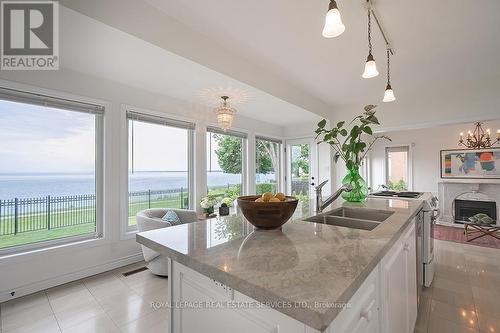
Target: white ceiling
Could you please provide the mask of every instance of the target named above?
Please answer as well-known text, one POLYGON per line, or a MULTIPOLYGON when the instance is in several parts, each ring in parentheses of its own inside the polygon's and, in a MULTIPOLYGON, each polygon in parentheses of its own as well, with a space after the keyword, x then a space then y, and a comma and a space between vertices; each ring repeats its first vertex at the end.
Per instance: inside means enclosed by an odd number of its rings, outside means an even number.
POLYGON ((172 53, 145 41, 97 21, 65 7, 61 6, 60 25, 60 60, 63 67, 157 93, 164 94, 196 104, 214 106, 218 104, 220 94, 230 95, 230 103, 237 108, 238 113, 247 117, 283 126, 304 122, 317 122, 319 116, 250 86, 172 53))
MULTIPOLYGON (((377 29, 373 28, 374 44, 374 54, 381 76, 369 80, 362 79, 361 74, 367 53, 366 13, 363 0, 337 0, 346 28, 345 33, 338 38, 326 39, 320 35, 328 0, 293 1, 287 0, 213 0, 144 0, 191 28, 242 54, 248 59, 265 67, 317 98, 329 104, 334 112, 348 106, 359 109, 366 103, 380 103, 385 87, 385 45, 377 29)), ((499 98, 495 92, 500 88, 500 0, 484 0, 477 2, 463 0, 427 1, 375 0, 376 10, 396 52, 391 64, 392 82, 398 101, 390 105, 384 103, 384 108, 395 111, 409 110, 416 111, 414 104, 434 99, 476 95, 485 93, 480 91, 486 82, 495 84, 491 98, 499 98)), ((465 119, 468 112, 477 113, 481 110, 465 110, 458 114, 465 119)))
MULTIPOLYGON (((396 52, 391 62, 392 84, 398 100, 393 103, 381 103, 385 83, 385 45, 377 29, 373 28, 374 54, 381 76, 367 80, 360 78, 367 54, 366 17, 363 0, 337 0, 346 28, 345 33, 336 39, 323 39, 321 32, 328 0, 293 1, 287 0, 188 0, 88 0, 84 1, 60 0, 63 4, 109 25, 171 52, 168 58, 161 58, 151 45, 117 39, 113 39, 114 50, 110 48, 110 41, 102 39, 88 41, 89 45, 99 43, 103 57, 116 64, 112 75, 121 80, 136 81, 152 89, 164 87, 166 92, 178 94, 184 98, 193 98, 198 90, 232 82, 239 88, 242 81, 255 88, 255 106, 241 111, 256 118, 286 125, 303 121, 308 117, 304 109, 333 119, 352 117, 366 104, 380 104, 379 115, 385 127, 393 129, 486 119, 499 118, 500 91, 500 67, 498 63, 500 46, 500 0, 473 2, 463 0, 419 1, 375 0, 376 10, 396 52), (140 66, 142 74, 130 68, 130 61, 139 62, 155 53, 159 58, 140 66), (126 47, 131 49, 130 56, 116 51, 126 47), (169 73, 178 73, 168 84, 169 73), (285 111, 271 103, 278 103, 285 111), (186 58, 207 67, 201 67, 186 58), (173 61, 171 67, 165 60, 173 61), (277 102, 270 95, 279 97, 277 102)), ((107 65, 88 70, 106 73, 107 65)), ((96 64, 80 63, 82 71, 96 64)))

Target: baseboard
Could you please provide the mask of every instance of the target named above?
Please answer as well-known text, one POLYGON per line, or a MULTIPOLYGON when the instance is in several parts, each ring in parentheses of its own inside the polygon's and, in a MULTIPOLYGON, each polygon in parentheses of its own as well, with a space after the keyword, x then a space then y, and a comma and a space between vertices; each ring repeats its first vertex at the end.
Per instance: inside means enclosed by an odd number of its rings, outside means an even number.
POLYGON ((115 260, 102 264, 86 268, 85 269, 58 276, 53 278, 40 281, 32 284, 21 286, 12 290, 0 292, 0 303, 50 288, 77 280, 101 273, 134 263, 141 261, 144 258, 141 252, 136 254, 132 255, 115 260), (14 295, 10 294, 14 291, 14 295))

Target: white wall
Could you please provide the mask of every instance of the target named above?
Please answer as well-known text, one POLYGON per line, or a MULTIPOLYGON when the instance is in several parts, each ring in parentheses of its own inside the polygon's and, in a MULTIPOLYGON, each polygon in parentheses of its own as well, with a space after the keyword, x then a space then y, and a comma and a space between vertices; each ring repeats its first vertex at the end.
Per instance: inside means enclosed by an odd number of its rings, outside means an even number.
MULTIPOLYGON (((105 112, 105 168, 104 173, 105 183, 104 238, 68 245, 0 258, 0 302, 12 298, 10 293, 15 291, 15 297, 134 262, 142 259, 139 246, 135 241, 134 235, 125 235, 121 231, 127 217, 123 212, 123 194, 126 190, 126 137, 126 121, 123 104, 195 121, 197 126, 195 138, 195 181, 197 182, 195 203, 199 203, 200 196, 206 193, 206 142, 205 128, 207 124, 216 124, 213 111, 200 106, 193 105, 161 95, 156 94, 64 69, 57 71, 13 71, 0 73, 0 85, 17 88, 27 88, 48 94, 60 95, 70 98, 84 98, 105 103, 109 106, 105 112)), ((253 137, 256 128, 260 134, 276 137, 283 137, 283 131, 281 127, 240 116, 235 119, 234 128, 248 132, 249 137, 253 137)))
MULTIPOLYGON (((440 162, 439 158, 440 150, 447 149, 459 149, 458 143, 459 133, 462 132, 467 133, 467 130, 473 130, 473 124, 469 122, 461 124, 442 126, 422 129, 398 131, 387 132, 383 134, 390 136, 392 142, 382 141, 375 145, 374 149, 371 154, 371 185, 375 190, 379 184, 385 184, 385 147, 389 145, 404 145, 408 144, 412 145, 413 165, 413 189, 417 191, 427 191, 437 194, 440 177, 440 162)), ((492 132, 492 136, 496 138, 496 130, 500 128, 500 120, 485 122, 484 128, 490 128, 492 132)))

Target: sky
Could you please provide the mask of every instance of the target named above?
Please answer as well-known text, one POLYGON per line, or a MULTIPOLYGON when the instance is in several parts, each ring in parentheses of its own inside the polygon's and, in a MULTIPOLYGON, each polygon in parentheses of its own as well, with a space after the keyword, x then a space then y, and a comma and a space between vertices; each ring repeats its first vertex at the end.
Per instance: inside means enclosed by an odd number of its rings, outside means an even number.
POLYGON ((20 103, 10 102, 0 100, 0 173, 73 172, 92 172, 94 168, 94 134, 95 120, 94 115, 20 103))
MULTIPOLYGON (((95 115, 0 100, 0 173, 85 173, 94 171, 95 159, 95 115)), ((132 127, 134 134, 134 171, 186 171, 188 166, 188 141, 187 130, 159 125, 133 121, 133 125, 129 126, 129 156, 132 149, 131 139, 132 127)), ((212 171, 220 170, 217 160, 216 155, 212 152, 212 171)), ((217 147, 212 140, 212 150, 217 147)), ((133 165, 129 157, 129 168, 133 165)))

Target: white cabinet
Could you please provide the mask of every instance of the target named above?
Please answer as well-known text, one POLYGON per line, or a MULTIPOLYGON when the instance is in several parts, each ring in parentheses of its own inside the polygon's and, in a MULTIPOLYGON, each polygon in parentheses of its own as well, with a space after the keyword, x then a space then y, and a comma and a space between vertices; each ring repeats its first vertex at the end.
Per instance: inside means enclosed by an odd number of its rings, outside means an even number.
POLYGON ((180 306, 172 308, 172 332, 179 333, 214 332, 221 333, 229 332, 248 333, 279 333, 283 332, 290 333, 318 333, 302 323, 275 310, 268 308, 233 308, 225 302, 243 305, 255 305, 257 302, 226 286, 186 267, 172 260, 171 278, 172 288, 172 304, 180 306), (205 302, 212 305, 207 309, 205 302))
POLYGON ((417 313, 416 246, 415 225, 414 220, 400 238, 384 258, 381 263, 381 294, 382 332, 387 333, 412 333, 414 329, 417 313))
MULTIPOLYGON (((170 313, 171 322, 170 333, 212 332, 265 333, 319 333, 318 331, 282 313, 267 307, 254 307, 258 302, 222 284, 176 262, 171 260, 169 279, 170 302, 174 306, 170 313), (237 305, 245 304, 254 306, 252 308, 229 306, 225 303, 237 305), (211 303, 212 307, 206 307, 202 302, 211 303)), ((348 302, 350 307, 344 308, 326 330, 325 333, 413 333, 417 312, 416 240, 415 233, 415 224, 413 220, 409 226, 348 302)))
POLYGON ((377 266, 372 272, 348 303, 349 303, 350 307, 346 307, 334 320, 325 333, 379 333, 380 318, 379 311, 379 267, 377 266))

